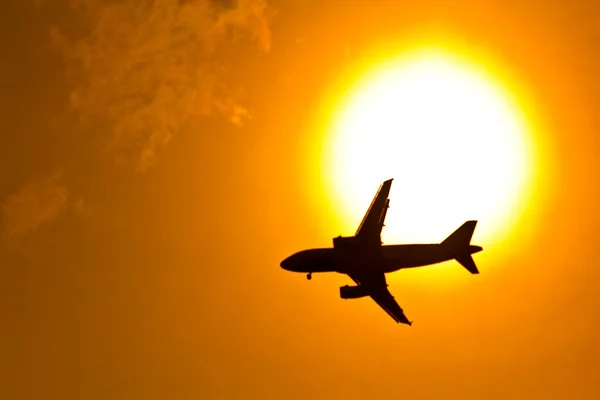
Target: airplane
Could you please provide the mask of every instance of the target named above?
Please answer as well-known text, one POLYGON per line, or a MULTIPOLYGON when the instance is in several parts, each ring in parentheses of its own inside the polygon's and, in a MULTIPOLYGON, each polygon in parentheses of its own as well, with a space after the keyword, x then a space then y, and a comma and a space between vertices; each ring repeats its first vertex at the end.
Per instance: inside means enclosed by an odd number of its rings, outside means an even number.
POLYGON ((357 285, 340 287, 340 298, 345 299, 353 299, 369 296, 398 323, 412 325, 388 289, 385 274, 402 269, 418 267, 435 264, 454 259, 473 275, 479 273, 471 254, 482 251, 482 247, 469 244, 478 221, 473 220, 467 221, 439 244, 418 244, 384 245, 381 240, 381 233, 389 204, 389 194, 393 178, 381 184, 354 236, 344 237, 340 236, 333 238, 333 248, 318 248, 299 251, 283 260, 280 265, 283 269, 294 272, 307 273, 307 279, 311 280, 313 273, 326 272, 334 272, 348 275, 357 285))

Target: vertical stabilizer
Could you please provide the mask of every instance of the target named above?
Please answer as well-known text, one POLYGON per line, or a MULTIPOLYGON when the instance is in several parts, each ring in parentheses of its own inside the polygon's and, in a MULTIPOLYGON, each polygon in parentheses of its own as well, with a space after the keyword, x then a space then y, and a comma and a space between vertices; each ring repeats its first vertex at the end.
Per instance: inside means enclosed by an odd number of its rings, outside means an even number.
POLYGON ((457 248, 465 247, 469 246, 477 221, 472 220, 466 222, 443 241, 442 244, 452 247, 457 248))
POLYGON ((460 263, 463 267, 473 274, 478 274, 479 272, 471 254, 481 251, 483 249, 478 246, 474 246, 470 244, 477 222, 473 220, 466 222, 443 241, 442 245, 449 249, 455 256, 456 261, 460 263))

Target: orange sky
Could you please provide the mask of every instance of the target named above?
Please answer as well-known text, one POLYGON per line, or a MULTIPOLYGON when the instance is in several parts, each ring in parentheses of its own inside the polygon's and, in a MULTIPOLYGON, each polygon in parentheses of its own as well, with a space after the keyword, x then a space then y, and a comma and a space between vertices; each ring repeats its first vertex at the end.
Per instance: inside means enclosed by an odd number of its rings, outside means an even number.
POLYGON ((599 183, 600 6, 592 1, 463 2, 261 1, 100 1, 13 1, 3 5, 0 14, 0 213, 0 398, 13 399, 371 398, 597 398, 600 394, 600 351, 596 333, 600 327, 599 272, 597 258, 599 183), (427 269, 397 272, 389 287, 415 326, 398 326, 368 299, 341 301, 337 287, 350 282, 344 275, 319 275, 309 283, 303 275, 282 271, 278 262, 300 248, 330 246, 332 236, 347 234, 322 188, 318 155, 306 152, 322 139, 321 107, 345 70, 388 42, 400 49, 420 39, 469 48, 469 55, 492 64, 514 90, 527 93, 546 163, 535 179, 543 189, 504 247, 488 243, 476 257, 481 274, 471 277, 454 262, 427 269), (443 270, 450 279, 445 283, 435 277, 443 270))

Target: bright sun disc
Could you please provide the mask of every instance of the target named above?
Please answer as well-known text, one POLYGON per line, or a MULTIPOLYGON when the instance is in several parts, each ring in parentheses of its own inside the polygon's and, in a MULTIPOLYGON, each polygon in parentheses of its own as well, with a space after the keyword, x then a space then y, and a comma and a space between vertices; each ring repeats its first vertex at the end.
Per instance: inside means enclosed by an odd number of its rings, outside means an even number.
POLYGON ((350 225, 357 225, 379 184, 386 179, 395 178, 392 188, 390 208, 383 237, 386 242, 438 242, 467 219, 479 219, 475 241, 483 245, 491 235, 496 242, 508 233, 508 226, 523 212, 530 172, 527 126, 515 102, 498 84, 474 68, 451 57, 429 54, 387 63, 359 79, 339 105, 324 154, 329 186, 334 189, 337 204, 346 209, 344 214, 351 217, 350 225))

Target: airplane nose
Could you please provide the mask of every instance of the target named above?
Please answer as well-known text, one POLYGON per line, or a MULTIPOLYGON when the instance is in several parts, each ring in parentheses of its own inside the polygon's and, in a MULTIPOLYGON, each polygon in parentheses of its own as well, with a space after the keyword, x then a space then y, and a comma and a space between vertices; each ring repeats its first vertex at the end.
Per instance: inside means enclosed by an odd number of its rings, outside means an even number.
POLYGON ((287 270, 291 270, 290 269, 292 263, 291 261, 291 257, 292 256, 288 257, 282 261, 281 261, 280 265, 283 269, 287 270))

